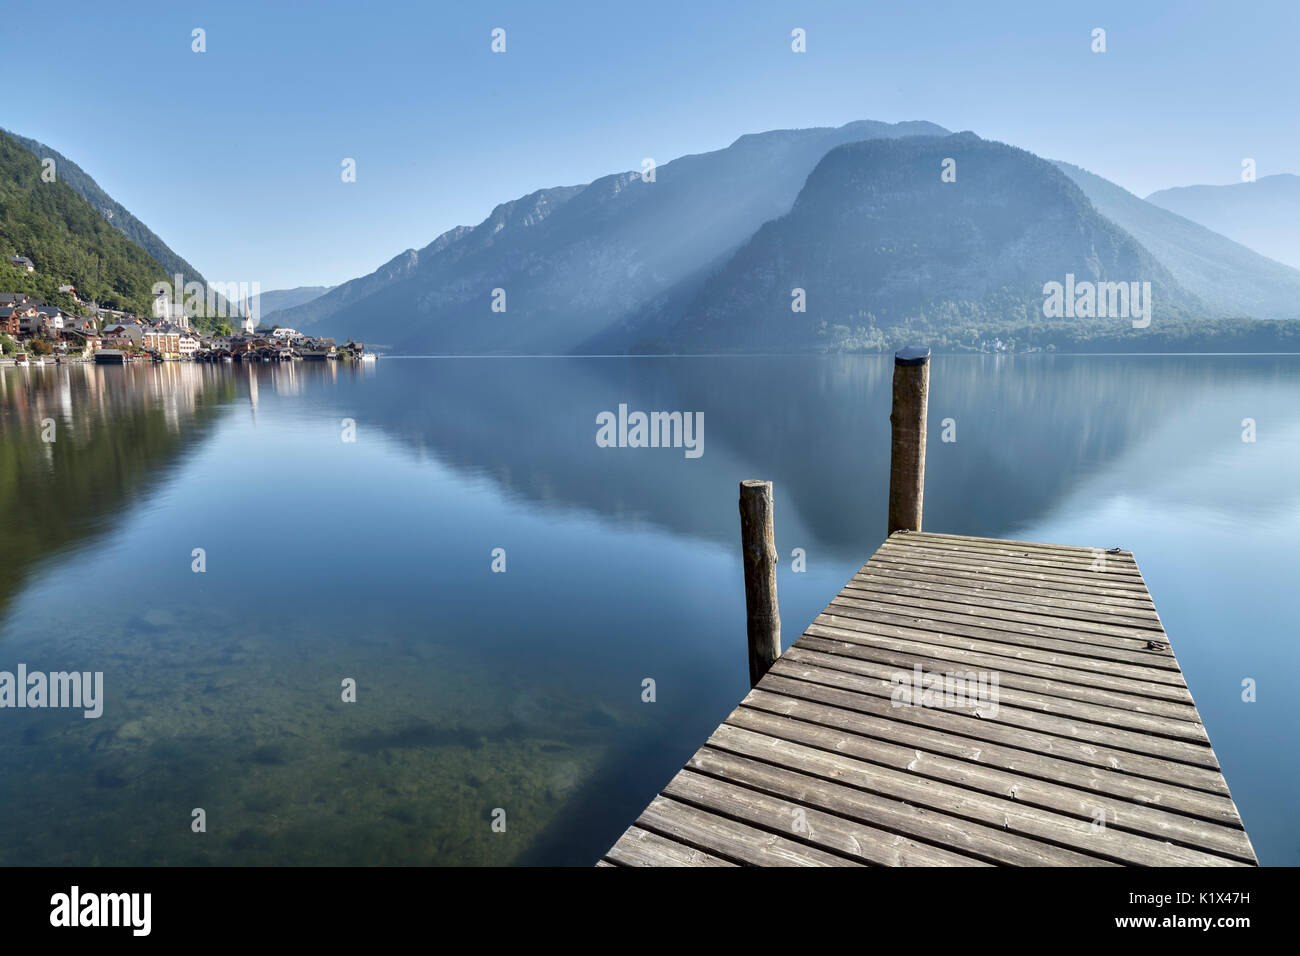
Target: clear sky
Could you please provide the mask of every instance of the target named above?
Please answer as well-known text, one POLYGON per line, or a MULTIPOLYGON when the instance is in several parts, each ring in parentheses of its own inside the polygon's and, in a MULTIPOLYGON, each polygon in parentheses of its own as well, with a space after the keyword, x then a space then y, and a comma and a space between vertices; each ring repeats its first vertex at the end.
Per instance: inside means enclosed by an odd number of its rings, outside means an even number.
POLYGON ((920 2, 770 2, 415 2, 93 2, 67 1, 8 10, 0 31, 16 41, 0 125, 49 144, 74 160, 212 281, 261 281, 263 289, 337 283, 372 270, 406 248, 421 247, 452 225, 478 223, 497 204, 541 187, 586 182, 598 176, 725 146, 745 132, 879 120, 924 119, 1076 163, 1141 195, 1172 185, 1238 182, 1242 158, 1255 158, 1259 175, 1300 171, 1300 1, 1232 2, 920 2), (791 30, 806 30, 807 53, 791 52, 791 30), (1091 31, 1106 29, 1107 52, 1092 53, 1091 31), (191 52, 193 28, 206 30, 206 53, 191 52), (491 31, 506 30, 506 53, 491 52, 491 31), (356 160, 356 183, 341 180, 343 159, 356 160))

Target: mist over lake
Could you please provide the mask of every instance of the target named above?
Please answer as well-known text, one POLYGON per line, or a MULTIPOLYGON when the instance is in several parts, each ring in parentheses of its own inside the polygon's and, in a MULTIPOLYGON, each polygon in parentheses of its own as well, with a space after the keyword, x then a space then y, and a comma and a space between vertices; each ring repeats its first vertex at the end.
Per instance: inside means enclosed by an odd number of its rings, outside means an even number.
MULTIPOLYGON (((774 482, 783 639, 789 645, 886 537, 891 356, 667 358, 384 358, 373 364, 74 366, 0 369, 0 534, 7 571, 0 580, 0 670, 103 672, 103 716, 90 720, 74 709, 13 709, 0 714, 0 864, 592 864, 745 694, 748 680, 736 484, 750 477, 774 482), (599 414, 620 409, 703 416, 702 452, 597 442, 599 414), (194 809, 205 810, 207 833, 190 832, 194 809), (340 700, 344 680, 355 680, 356 704, 340 700), (807 571, 793 570, 793 550, 804 551, 807 571)), ((1040 354, 933 358, 925 498, 926 531, 1125 549, 1134 552, 1262 864, 1300 864, 1300 770, 1290 758, 1300 705, 1284 682, 1300 663, 1294 628, 1300 613, 1300 355, 1097 356, 1040 354), (1254 420, 1255 442, 1243 441, 1243 419, 1254 420), (1257 685, 1257 700, 1243 702, 1244 680, 1257 685)))

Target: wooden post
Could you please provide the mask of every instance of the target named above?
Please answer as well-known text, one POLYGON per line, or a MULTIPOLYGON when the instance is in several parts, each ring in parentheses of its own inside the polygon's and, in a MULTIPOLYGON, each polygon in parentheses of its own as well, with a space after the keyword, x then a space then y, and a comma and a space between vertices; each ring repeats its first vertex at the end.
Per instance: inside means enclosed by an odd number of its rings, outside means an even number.
POLYGON ((747 619, 747 629, 751 686, 756 685, 781 653, 780 622, 777 594, 777 571, 778 555, 775 546, 773 512, 773 494, 771 481, 745 480, 740 483, 739 509, 740 513, 747 619))
POLYGON ((909 347, 896 352, 893 382, 891 421, 892 430, 890 484, 888 512, 888 536, 900 530, 920 531, 922 527, 930 353, 929 348, 909 347))

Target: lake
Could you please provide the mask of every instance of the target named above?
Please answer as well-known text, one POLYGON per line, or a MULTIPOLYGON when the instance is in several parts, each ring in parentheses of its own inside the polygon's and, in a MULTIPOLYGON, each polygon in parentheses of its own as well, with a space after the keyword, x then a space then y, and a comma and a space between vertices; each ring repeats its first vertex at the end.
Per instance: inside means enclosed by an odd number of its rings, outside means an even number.
MULTIPOLYGON (((592 864, 749 689, 736 485, 746 477, 774 481, 784 643, 790 644, 883 540, 887 514, 891 357, 381 359, 377 364, 0 368, 0 670, 103 672, 103 716, 55 709, 0 709, 0 864, 592 864), (598 447, 596 417, 627 409, 703 413, 700 456, 675 448, 598 447), (793 549, 805 551, 806 571, 793 570, 793 549)), ((1047 355, 935 357, 932 361, 925 530, 1132 550, 1138 560, 1262 863, 1300 864, 1300 766, 1294 757, 1300 700, 1289 688, 1300 660, 1300 356, 1072 356, 1047 355), (1255 441, 1243 441, 1243 419, 1254 420, 1255 441)))

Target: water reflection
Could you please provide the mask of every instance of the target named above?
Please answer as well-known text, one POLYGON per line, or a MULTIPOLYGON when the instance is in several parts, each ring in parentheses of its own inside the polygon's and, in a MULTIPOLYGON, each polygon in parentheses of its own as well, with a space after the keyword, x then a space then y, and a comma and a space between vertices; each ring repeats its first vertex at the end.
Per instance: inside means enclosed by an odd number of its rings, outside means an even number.
MULTIPOLYGON (((785 637, 791 641, 883 537, 888 471, 889 359, 815 358, 382 360, 375 366, 309 363, 0 369, 0 532, 7 568, 0 580, 0 665, 104 670, 107 704, 99 722, 35 711, 0 714, 0 863, 590 863, 742 696, 747 686, 735 495, 744 476, 776 481, 778 548, 807 550, 808 573, 779 573, 785 637), (596 415, 619 408, 705 413, 705 451, 597 448, 596 415), (190 839, 189 811, 208 809, 211 839, 190 839), (358 679, 360 703, 340 703, 341 677, 358 679), (508 574, 490 572, 495 547, 509 552, 508 574), (490 830, 494 809, 507 809, 508 836, 490 830), (206 573, 190 570, 195 545, 208 552, 206 573), (640 699, 645 676, 657 680, 656 703, 640 699), (56 423, 56 442, 40 440, 47 418, 56 423), (342 440, 348 418, 358 441, 342 440)), ((1235 698, 1240 675, 1292 672, 1296 606, 1286 569, 1295 565, 1300 424, 1300 361, 1293 357, 1031 357, 934 360, 925 522, 933 530, 1137 549, 1262 859, 1291 859, 1295 835, 1286 818, 1300 782, 1260 740, 1299 725, 1297 707, 1274 692, 1246 711, 1235 698), (1250 633, 1238 634, 1236 596, 1254 595, 1250 633), (1240 441, 1245 417, 1256 419, 1260 441, 1240 441), (1228 561, 1197 553, 1209 541, 1228 561)))
POLYGON ((206 436, 217 408, 237 393, 233 379, 200 365, 168 364, 111 368, 87 364, 0 369, 0 533, 6 560, 5 574, 0 577, 0 615, 35 567, 59 553, 81 545, 127 518, 128 505, 153 482, 165 481, 166 473, 206 436))
MULTIPOLYGON (((676 533, 734 544, 736 482, 744 476, 772 479, 783 502, 782 521, 842 557, 870 552, 882 537, 888 480, 890 359, 872 357, 748 358, 386 361, 361 389, 338 379, 337 404, 415 449, 473 477, 491 479, 510 497, 544 507, 595 512, 618 527, 650 523, 676 533), (631 409, 704 411, 707 425, 705 455, 695 461, 667 449, 598 449, 595 416, 622 403, 631 409)), ((925 516, 928 529, 993 537, 1040 520, 1080 484, 1104 474, 1109 494, 1194 497, 1206 508, 1265 515, 1294 512, 1300 487, 1295 481, 1300 360, 1289 356, 937 357, 933 369, 925 516), (1197 473, 1242 452, 1241 421, 1245 416, 1269 423, 1270 442, 1248 450, 1257 460, 1230 501, 1223 497, 1218 479, 1196 480, 1197 473), (945 420, 952 420, 953 443, 941 441, 945 420)))

